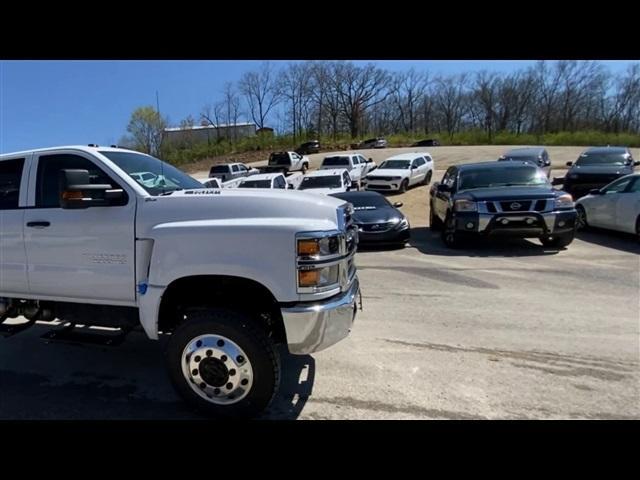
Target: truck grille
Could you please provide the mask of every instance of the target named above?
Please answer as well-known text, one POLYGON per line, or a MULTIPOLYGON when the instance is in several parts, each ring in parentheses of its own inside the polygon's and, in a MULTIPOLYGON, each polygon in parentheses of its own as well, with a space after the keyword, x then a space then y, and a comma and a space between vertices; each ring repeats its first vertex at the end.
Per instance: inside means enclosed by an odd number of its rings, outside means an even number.
POLYGON ((531 206, 532 201, 522 201, 515 200, 511 201, 507 201, 499 202, 503 212, 516 211, 528 211, 531 206))
POLYGON ((532 211, 545 212, 548 208, 547 206, 548 200, 544 199, 540 199, 536 200, 519 200, 497 201, 496 202, 490 201, 486 201, 486 208, 488 213, 502 213, 515 212, 532 211))

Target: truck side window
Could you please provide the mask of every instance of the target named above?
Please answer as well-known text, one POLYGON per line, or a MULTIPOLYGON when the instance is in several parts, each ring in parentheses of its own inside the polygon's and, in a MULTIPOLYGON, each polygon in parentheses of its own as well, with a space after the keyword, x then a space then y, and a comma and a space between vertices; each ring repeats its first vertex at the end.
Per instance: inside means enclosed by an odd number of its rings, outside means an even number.
MULTIPOLYGON (((109 184, 115 189, 121 187, 91 161, 78 155, 70 154, 55 154, 51 155, 44 155, 39 157, 36 184, 36 208, 55 208, 60 207, 59 172, 64 169, 79 169, 88 170, 91 184, 109 184)), ((127 204, 126 194, 122 200, 112 205, 114 206, 127 204)))
POLYGON ((239 166, 237 165, 233 165, 232 167, 232 171, 235 172, 239 172, 240 170, 239 166))
POLYGON ((0 164, 0 209, 4 210, 17 209, 19 200, 19 191, 24 163, 24 158, 16 159, 1 161, 0 164))

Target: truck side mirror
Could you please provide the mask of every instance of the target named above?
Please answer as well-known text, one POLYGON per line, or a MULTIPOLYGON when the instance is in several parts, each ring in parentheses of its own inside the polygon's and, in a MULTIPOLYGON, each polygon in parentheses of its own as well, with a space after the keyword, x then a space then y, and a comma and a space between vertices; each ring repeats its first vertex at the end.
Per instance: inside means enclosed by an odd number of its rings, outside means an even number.
POLYGON ((80 209, 87 208, 91 206, 108 206, 114 200, 122 199, 125 192, 121 189, 113 189, 110 184, 91 184, 88 170, 76 169, 65 169, 60 171, 59 178, 60 204, 63 209, 80 209))
POLYGON ((566 166, 570 166, 568 167, 572 166, 573 162, 569 161, 570 162, 566 162, 566 166))

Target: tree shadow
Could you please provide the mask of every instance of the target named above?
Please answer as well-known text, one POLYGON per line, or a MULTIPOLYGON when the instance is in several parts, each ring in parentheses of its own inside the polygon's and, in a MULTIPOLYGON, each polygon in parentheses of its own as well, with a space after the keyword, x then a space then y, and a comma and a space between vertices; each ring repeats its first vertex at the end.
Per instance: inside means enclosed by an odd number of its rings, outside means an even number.
POLYGON ((592 244, 615 249, 627 253, 640 254, 640 243, 637 238, 637 237, 632 234, 610 230, 598 229, 592 227, 587 230, 578 232, 576 237, 581 240, 592 244))
POLYGON ((542 246, 534 240, 514 238, 486 238, 481 236, 471 237, 464 242, 460 248, 452 249, 445 246, 440 237, 440 232, 433 231, 428 227, 416 227, 411 230, 410 246, 425 254, 451 256, 478 257, 510 257, 543 256, 554 255, 565 249, 550 248, 542 246))

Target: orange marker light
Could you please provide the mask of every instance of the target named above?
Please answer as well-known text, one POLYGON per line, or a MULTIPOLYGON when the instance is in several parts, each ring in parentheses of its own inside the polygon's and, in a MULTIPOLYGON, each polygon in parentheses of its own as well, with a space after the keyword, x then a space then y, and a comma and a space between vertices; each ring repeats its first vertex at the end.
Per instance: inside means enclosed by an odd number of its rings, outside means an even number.
POLYGON ((300 287, 306 287, 315 286, 318 284, 320 277, 320 270, 302 270, 298 272, 299 282, 298 282, 300 287))
POLYGON ((313 239, 302 239, 298 241, 298 255, 309 256, 317 255, 319 252, 319 245, 317 240, 313 239))

